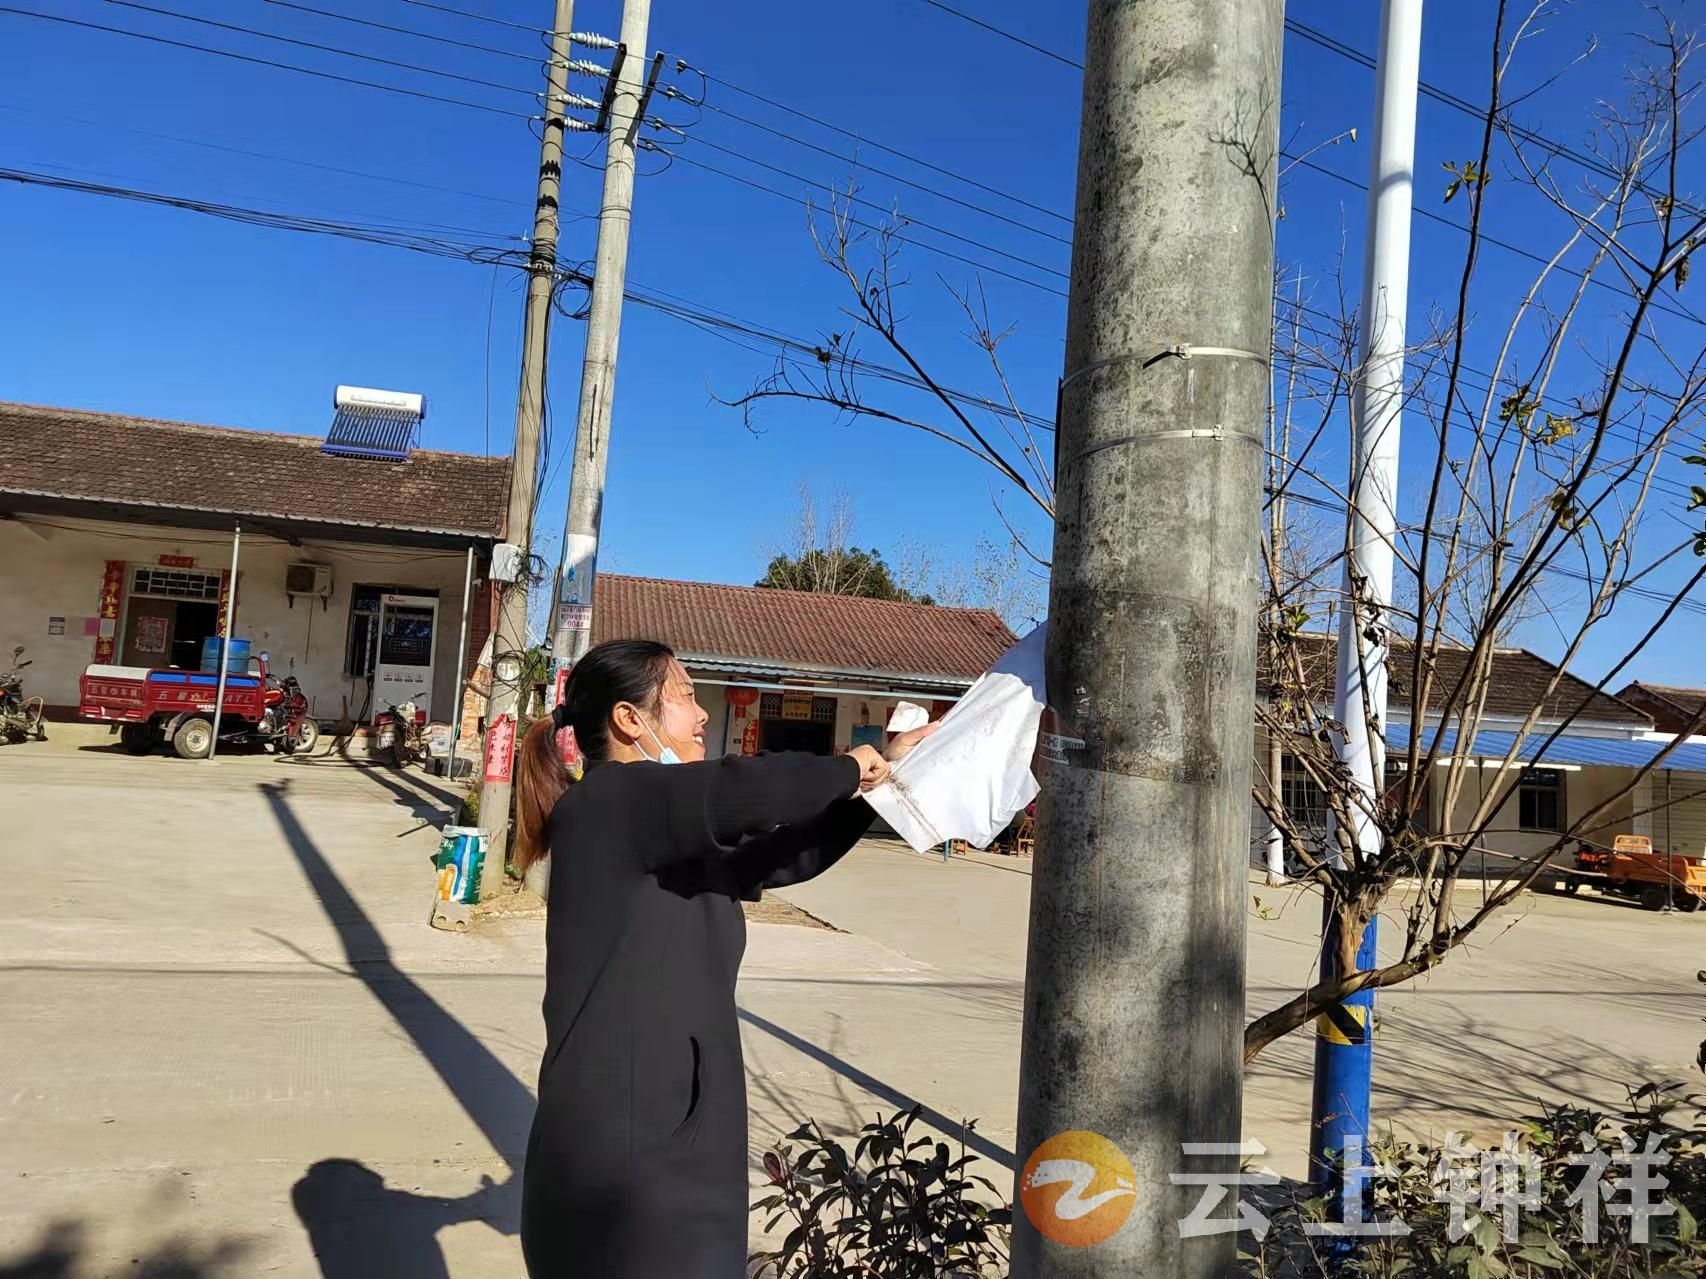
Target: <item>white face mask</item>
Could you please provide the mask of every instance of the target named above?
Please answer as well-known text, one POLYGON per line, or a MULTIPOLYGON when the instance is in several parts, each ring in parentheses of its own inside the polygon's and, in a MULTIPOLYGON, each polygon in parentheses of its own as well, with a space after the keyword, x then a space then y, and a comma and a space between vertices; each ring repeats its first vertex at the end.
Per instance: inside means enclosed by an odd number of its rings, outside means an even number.
MULTIPOLYGON (((667 765, 679 764, 683 762, 672 747, 663 744, 655 731, 647 721, 642 720, 661 752, 655 761, 649 755, 645 755, 649 761, 667 765)), ((646 754, 640 747, 642 755, 646 754)))

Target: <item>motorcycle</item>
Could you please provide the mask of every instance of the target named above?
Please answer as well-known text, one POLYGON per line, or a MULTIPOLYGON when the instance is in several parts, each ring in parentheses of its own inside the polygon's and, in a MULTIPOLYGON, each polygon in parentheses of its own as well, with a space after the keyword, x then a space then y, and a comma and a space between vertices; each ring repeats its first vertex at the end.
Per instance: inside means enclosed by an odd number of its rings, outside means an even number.
POLYGON ((401 703, 390 704, 386 715, 391 757, 394 766, 401 769, 412 763, 425 763, 429 757, 428 737, 414 701, 408 700, 401 703))
POLYGON ((255 737, 272 744, 279 753, 310 752, 320 736, 319 724, 309 713, 309 702, 294 674, 288 674, 281 680, 268 674, 263 714, 254 731, 255 737))
POLYGON ((22 670, 32 664, 31 660, 18 661, 25 650, 23 645, 13 648, 13 668, 0 674, 0 738, 12 743, 20 743, 33 738, 38 741, 46 741, 46 734, 43 719, 43 701, 40 697, 26 699, 22 692, 22 670))

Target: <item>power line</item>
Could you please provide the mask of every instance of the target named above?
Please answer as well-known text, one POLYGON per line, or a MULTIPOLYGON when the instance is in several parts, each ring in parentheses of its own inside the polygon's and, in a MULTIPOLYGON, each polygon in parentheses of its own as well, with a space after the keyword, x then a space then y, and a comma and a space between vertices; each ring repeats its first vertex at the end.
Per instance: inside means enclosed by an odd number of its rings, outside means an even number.
MULTIPOLYGON (((1071 224, 1072 216, 1025 199, 1013 193, 966 176, 916 155, 872 139, 863 133, 832 122, 776 99, 737 84, 724 77, 707 72, 678 59, 678 68, 694 71, 706 80, 818 126, 843 135, 859 145, 875 149, 1018 205, 1071 224)), ((725 109, 712 107, 724 114, 734 115, 725 109)))
POLYGON ((519 86, 366 53, 340 47, 269 32, 245 25, 228 23, 141 3, 137 0, 106 0, 106 3, 211 28, 350 58, 362 61, 421 74, 441 77, 496 90, 539 98, 539 94, 519 86))
MULTIPOLYGON (((525 268, 528 259, 524 250, 428 236, 397 229, 231 205, 2 168, 0 180, 168 206, 268 228, 311 233, 400 248, 455 260, 525 268)), ((821 365, 827 356, 823 345, 779 334, 726 313, 706 310, 686 299, 662 300, 636 285, 626 292, 631 301, 699 326, 751 336, 783 349, 810 356, 821 365)), ((1017 412, 986 397, 942 387, 940 391, 954 401, 1052 431, 1054 424, 1041 415, 1017 412)), ((887 381, 928 392, 937 389, 917 376, 855 357, 845 359, 850 368, 887 381)), ((1461 365, 1458 382, 1472 390, 1493 391, 1490 374, 1461 365), (1486 381, 1479 387, 1461 374, 1476 373, 1486 381)), ((1296 309, 1339 326, 1340 318, 1305 304, 1287 302, 1296 309)), ((1654 486, 1687 498, 1689 489, 1663 477, 1654 477, 1654 486)), ((1644 447, 1650 443, 1608 424, 1605 434, 1644 447)), ((562 272, 564 281, 584 285, 591 281, 583 271, 562 272)), ((1474 432, 1472 425, 1458 424, 1460 430, 1474 432)))
MULTIPOLYGON (((1623 176, 1602 159, 1507 119, 1503 126, 1521 139, 1610 179, 1617 180, 1623 176)), ((1377 70, 1377 62, 1372 56, 1298 19, 1287 17, 1284 23, 1286 31, 1371 71, 1377 70)), ((1082 62, 957 9, 939 0, 922 0, 922 2, 1020 46, 1068 66, 1083 70, 1082 62)), ((1422 79, 1417 85, 1420 94, 1478 120, 1486 120, 1486 109, 1457 94, 1422 79)), ((1696 216, 1706 216, 1702 210, 1678 201, 1678 207, 1696 216)))
MULTIPOLYGON (((533 207, 524 201, 404 178, 394 175, 353 169, 266 152, 136 128, 131 126, 67 115, 11 103, 0 103, 0 110, 23 111, 47 116, 83 126, 121 131, 132 135, 332 173, 361 179, 387 183, 526 209, 533 207)), ((568 220, 585 220, 594 215, 570 212, 565 215, 568 220)))
POLYGON ((411 27, 390 24, 340 13, 291 0, 264 0, 267 3, 373 29, 381 30, 458 48, 521 60, 538 67, 544 61, 541 57, 495 46, 484 45, 424 31, 411 27))
MULTIPOLYGON (((1566 158, 1588 170, 1617 181, 1622 176, 1602 159, 1505 118, 1503 124, 1511 133, 1558 156, 1566 158)), ((1373 57, 1346 43, 1297 19, 1287 18, 1285 24, 1288 31, 1370 71, 1378 69, 1373 57)), ((1457 94, 1426 81, 1419 81, 1419 94, 1478 120, 1485 121, 1486 113, 1483 108, 1457 94)), ((1702 210, 1678 202, 1678 207, 1699 216, 1702 210)))
MULTIPOLYGON (((1589 276, 1586 271, 1555 263, 1540 254, 1509 241, 1491 235, 1484 231, 1476 231, 1480 241, 1578 280, 1584 280, 1593 286, 1625 296, 1620 288, 1596 276, 1589 276)), ((1294 163, 1367 193, 1367 184, 1303 157, 1282 153, 1294 163)), ((1649 304, 1653 309, 1697 325, 1706 325, 1706 318, 1656 296, 1649 304)), ((1422 218, 1449 227, 1466 235, 1470 234, 1470 229, 1462 223, 1412 202, 1412 211, 1422 218)))
MULTIPOLYGON (((503 250, 488 244, 426 237, 387 228, 225 204, 193 198, 75 180, 26 171, 0 168, 0 181, 176 208, 270 229, 326 235, 480 264, 526 269, 527 253, 520 249, 503 250)), ((757 338, 783 350, 810 356, 820 367, 824 344, 789 336, 672 293, 631 283, 625 295, 629 301, 678 319, 696 322, 701 326, 757 338)), ((956 402, 1052 431, 1052 423, 1040 415, 1023 413, 983 396, 938 384, 940 392, 956 402)), ((932 393, 936 388, 914 374, 852 355, 844 360, 853 369, 885 381, 932 393)), ((561 280, 583 286, 591 281, 583 270, 560 271, 561 280)))
MULTIPOLYGON (((789 142, 883 177, 1028 232, 1068 245, 1072 242, 1070 237, 1040 228, 987 207, 891 172, 785 131, 752 119, 707 101, 692 104, 789 142)), ((675 100, 691 102, 685 95, 666 87, 664 94, 675 100)), ((1056 217, 1064 216, 1048 210, 1042 210, 1056 217)), ((1070 224, 1071 218, 1063 218, 1070 224)))
POLYGON ((938 0, 922 0, 928 5, 1058 62, 1082 71, 1083 63, 1004 29, 986 22, 938 0))
POLYGON ((492 245, 428 236, 396 227, 348 222, 203 200, 8 168, 0 168, 0 181, 181 209, 257 226, 316 234, 396 247, 440 257, 525 266, 528 255, 526 249, 502 249, 492 245))
POLYGON ((0 13, 4 13, 114 34, 188 51, 212 55, 250 64, 288 71, 321 79, 393 93, 439 104, 456 106, 515 119, 532 120, 534 115, 491 105, 304 67, 297 65, 78 19, 0 5, 0 13))
POLYGON ((529 32, 542 36, 549 34, 545 28, 523 24, 493 16, 425 0, 403 0, 403 2, 422 8, 441 12, 502 27, 529 32))
MULTIPOLYGON (((894 239, 961 262, 979 269, 1063 298, 1068 295, 1065 291, 1015 274, 937 246, 896 233, 892 233, 894 239)), ((792 204, 800 202, 796 195, 763 184, 677 152, 672 152, 675 158, 682 162, 783 199, 792 204)), ((885 228, 849 217, 850 223, 863 229, 882 232, 885 228)))
MULTIPOLYGON (((889 206, 843 191, 831 184, 814 181, 782 167, 759 159, 749 154, 720 144, 696 134, 689 139, 694 145, 706 147, 815 188, 830 192, 833 196, 882 211, 889 206)), ((1057 276, 1069 280, 1069 273, 1020 255, 1014 254, 972 237, 966 236, 912 216, 900 214, 905 223, 929 230, 962 243, 1057 276)))

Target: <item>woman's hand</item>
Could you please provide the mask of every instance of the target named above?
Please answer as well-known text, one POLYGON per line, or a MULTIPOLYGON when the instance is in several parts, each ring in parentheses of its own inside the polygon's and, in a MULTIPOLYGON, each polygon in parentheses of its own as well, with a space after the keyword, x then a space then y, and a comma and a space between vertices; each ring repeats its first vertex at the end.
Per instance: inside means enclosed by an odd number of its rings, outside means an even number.
POLYGON ((889 763, 875 748, 864 744, 852 748, 849 753, 859 764, 861 772, 858 790, 862 793, 873 789, 887 780, 889 772, 889 763))
POLYGON ((886 760, 891 764, 897 763, 907 755, 924 739, 937 731, 941 722, 937 721, 896 735, 883 753, 886 760))

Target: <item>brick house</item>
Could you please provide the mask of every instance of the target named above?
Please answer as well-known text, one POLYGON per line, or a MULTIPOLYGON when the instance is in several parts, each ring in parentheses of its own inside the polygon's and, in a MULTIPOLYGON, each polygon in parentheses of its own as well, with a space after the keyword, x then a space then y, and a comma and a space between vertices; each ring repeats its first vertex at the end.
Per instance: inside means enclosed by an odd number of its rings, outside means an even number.
POLYGON ((653 638, 671 644, 692 676, 710 718, 706 728, 707 755, 794 749, 829 754, 863 743, 883 746, 890 713, 901 699, 926 707, 937 719, 1015 640, 998 615, 983 609, 948 608, 797 591, 633 577, 605 573, 596 578, 592 627, 594 643, 617 638, 653 638))
POLYGON ((1616 693, 1619 699, 1651 716, 1655 731, 1670 734, 1692 731, 1696 735, 1706 734, 1706 725, 1702 725, 1702 711, 1706 706, 1706 689, 1685 688, 1647 683, 1637 681, 1627 685, 1616 693))
MULTIPOLYGON (((1504 647, 1495 650, 1480 730, 1471 744, 1457 743, 1455 728, 1446 724, 1444 750, 1479 761, 1476 779, 1459 797, 1455 813, 1444 814, 1441 788, 1428 786, 1424 821, 1428 830, 1464 829, 1484 787, 1492 789, 1495 773, 1528 712, 1539 705, 1540 715, 1517 754, 1522 776, 1487 838, 1496 850, 1516 857, 1533 854, 1628 783, 1631 775, 1668 745, 1677 730, 1657 721, 1659 706, 1653 699, 1606 693, 1565 670, 1550 696, 1545 690, 1559 674, 1557 666, 1527 649, 1504 647)), ((1649 835, 1658 847, 1697 856, 1706 853, 1706 738, 1679 746, 1582 835, 1607 844, 1620 833, 1649 835)), ((1410 649, 1399 642, 1389 659, 1388 776, 1393 782, 1410 739, 1412 702, 1410 649)), ((1323 707, 1331 707, 1338 646, 1334 636, 1308 635, 1301 637, 1301 654, 1312 699, 1323 707)), ((1438 709, 1465 669, 1469 651, 1444 645, 1438 652, 1429 708, 1422 718, 1424 747, 1442 730, 1438 709)), ((1325 802, 1316 785, 1279 743, 1281 791, 1292 813, 1319 813, 1318 825, 1325 826, 1325 802)), ((1259 729, 1256 736, 1256 777, 1266 779, 1272 771, 1271 746, 1259 729)), ((1252 821, 1258 862, 1268 822, 1259 810, 1252 821)), ((1268 696, 1271 684, 1264 671, 1259 692, 1268 696)))
POLYGON ((198 666, 203 641, 222 626, 236 525, 241 527, 233 634, 268 654, 274 670, 293 669, 320 719, 360 718, 411 696, 436 720, 450 720, 461 679, 471 672, 494 618, 486 575, 492 548, 504 532, 509 460, 409 448, 390 459, 329 454, 321 438, 0 402, 0 564, 6 565, 0 603, 0 654, 21 643, 32 662, 26 686, 58 716, 75 716, 79 676, 88 665, 198 666), (469 588, 468 633, 461 656, 464 591, 469 588))

